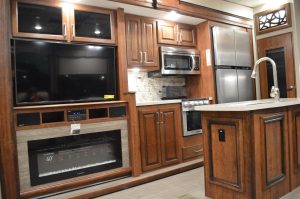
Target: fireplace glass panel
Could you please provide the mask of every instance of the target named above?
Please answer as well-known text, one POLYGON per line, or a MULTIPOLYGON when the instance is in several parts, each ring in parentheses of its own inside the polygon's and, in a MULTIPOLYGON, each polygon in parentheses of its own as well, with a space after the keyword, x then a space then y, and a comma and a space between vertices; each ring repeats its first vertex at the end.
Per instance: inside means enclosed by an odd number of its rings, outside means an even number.
POLYGON ((112 169, 122 167, 121 136, 121 131, 118 130, 104 132, 92 133, 81 135, 60 137, 42 140, 30 141, 28 143, 29 160, 31 184, 33 186, 56 181, 75 177, 89 174, 112 169))

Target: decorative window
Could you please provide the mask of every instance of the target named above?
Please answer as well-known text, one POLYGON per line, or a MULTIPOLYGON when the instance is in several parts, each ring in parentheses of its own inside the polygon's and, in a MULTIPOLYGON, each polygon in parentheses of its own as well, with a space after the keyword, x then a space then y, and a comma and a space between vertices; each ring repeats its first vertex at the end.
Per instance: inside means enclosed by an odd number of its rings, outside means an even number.
POLYGON ((290 8, 289 4, 285 4, 280 7, 280 8, 269 10, 259 13, 255 15, 256 24, 256 28, 257 34, 260 34, 277 30, 289 27, 291 26, 290 17, 290 8))

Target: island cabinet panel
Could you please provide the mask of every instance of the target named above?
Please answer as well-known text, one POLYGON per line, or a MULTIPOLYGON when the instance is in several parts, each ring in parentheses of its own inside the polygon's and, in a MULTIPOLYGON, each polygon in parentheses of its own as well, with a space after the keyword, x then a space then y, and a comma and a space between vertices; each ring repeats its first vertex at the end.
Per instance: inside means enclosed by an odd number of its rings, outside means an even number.
POLYGON ((291 180, 291 189, 294 189, 300 186, 300 106, 296 106, 294 107, 290 107, 289 110, 289 127, 290 125, 289 132, 289 137, 290 145, 289 143, 290 149, 290 170, 291 176, 290 174, 291 180))
POLYGON ((289 176, 289 160, 288 137, 288 130, 287 113, 286 109, 272 109, 270 110, 261 111, 257 111, 253 114, 254 130, 253 128, 254 140, 254 147, 255 161, 254 159, 255 164, 256 198, 279 198, 289 192, 290 187, 289 186, 290 177, 289 176))
POLYGON ((147 106, 138 108, 139 121, 140 137, 141 141, 142 171, 148 171, 153 170, 158 168, 174 164, 181 162, 182 157, 181 146, 182 142, 180 138, 181 138, 181 132, 182 128, 180 120, 180 105, 160 105, 158 106, 147 106))

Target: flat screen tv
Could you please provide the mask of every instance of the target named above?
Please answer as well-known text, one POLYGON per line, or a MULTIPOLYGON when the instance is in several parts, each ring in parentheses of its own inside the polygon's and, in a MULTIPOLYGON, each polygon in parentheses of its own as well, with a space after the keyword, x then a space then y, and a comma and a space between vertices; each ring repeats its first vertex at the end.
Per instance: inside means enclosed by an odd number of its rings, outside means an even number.
POLYGON ((43 41, 17 40, 12 40, 12 51, 14 78, 15 102, 17 106, 47 104, 94 101, 113 100, 117 99, 117 78, 116 55, 116 47, 106 46, 89 45, 43 41))

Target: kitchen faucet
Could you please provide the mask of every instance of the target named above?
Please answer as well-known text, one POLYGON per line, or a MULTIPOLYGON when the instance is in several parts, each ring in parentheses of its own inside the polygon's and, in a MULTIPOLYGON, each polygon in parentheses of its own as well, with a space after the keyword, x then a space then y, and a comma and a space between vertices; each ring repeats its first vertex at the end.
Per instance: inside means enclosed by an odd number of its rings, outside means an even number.
POLYGON ((252 78, 256 78, 256 72, 257 68, 261 62, 265 61, 269 61, 272 65, 273 70, 273 74, 274 86, 272 86, 270 94, 270 97, 274 98, 275 101, 279 101, 280 97, 280 92, 278 86, 278 82, 277 73, 276 64, 273 59, 272 59, 268 57, 263 57, 256 61, 251 77, 252 78))

